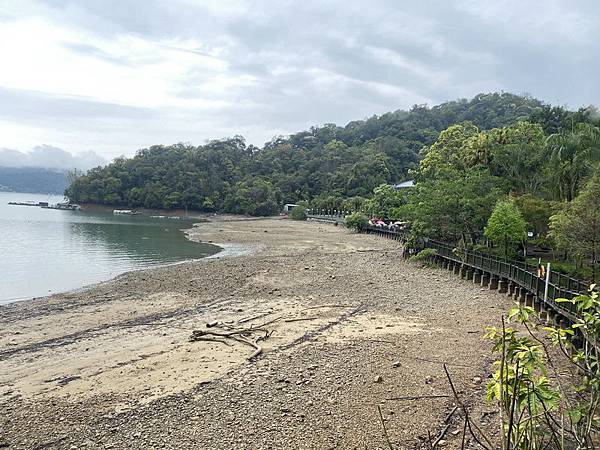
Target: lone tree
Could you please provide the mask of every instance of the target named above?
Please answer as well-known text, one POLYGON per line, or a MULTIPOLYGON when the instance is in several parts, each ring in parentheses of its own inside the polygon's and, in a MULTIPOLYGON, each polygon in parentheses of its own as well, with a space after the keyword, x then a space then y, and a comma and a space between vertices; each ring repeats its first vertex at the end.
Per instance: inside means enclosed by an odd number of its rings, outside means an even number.
POLYGON ((588 259, 592 270, 592 281, 596 282, 596 273, 597 263, 600 256, 600 175, 595 175, 588 182, 578 196, 559 213, 551 217, 550 226, 551 236, 555 239, 558 246, 577 257, 588 259))
POLYGON ((503 246, 505 258, 507 257, 509 248, 513 247, 517 244, 521 243, 526 234, 526 223, 522 216, 513 199, 509 199, 499 200, 496 204, 488 221, 483 234, 493 243, 503 246))

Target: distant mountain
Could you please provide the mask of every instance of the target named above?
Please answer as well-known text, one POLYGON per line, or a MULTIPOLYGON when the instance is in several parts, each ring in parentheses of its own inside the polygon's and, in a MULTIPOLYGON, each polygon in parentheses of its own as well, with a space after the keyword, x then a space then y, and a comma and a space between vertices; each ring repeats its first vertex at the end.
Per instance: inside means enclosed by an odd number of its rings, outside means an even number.
POLYGON ((0 191, 6 191, 30 193, 57 194, 63 194, 68 184, 67 176, 67 172, 62 170, 28 167, 15 168, 13 167, 0 167, 0 191))

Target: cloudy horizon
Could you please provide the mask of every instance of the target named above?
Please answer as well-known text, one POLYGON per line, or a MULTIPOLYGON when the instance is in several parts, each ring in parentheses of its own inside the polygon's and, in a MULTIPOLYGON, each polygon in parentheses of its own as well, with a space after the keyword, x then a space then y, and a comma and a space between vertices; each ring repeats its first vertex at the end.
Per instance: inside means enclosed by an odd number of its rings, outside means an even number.
POLYGON ((138 149, 156 144, 187 142, 198 145, 210 140, 241 134, 251 143, 260 146, 276 135, 293 133, 323 123, 341 124, 422 103, 433 105, 486 92, 499 91, 529 94, 544 101, 573 108, 600 103, 600 93, 595 80, 600 63, 594 55, 600 54, 600 5, 590 0, 571 3, 554 0, 539 2, 460 0, 452 3, 429 0, 398 2, 383 0, 364 2, 174 0, 170 2, 101 0, 0 0, 0 132, 0 147, 25 152, 45 144, 74 154, 92 151, 108 160, 122 154, 130 156, 138 149))
POLYGON ((22 168, 25 167, 37 167, 53 169, 68 170, 76 169, 81 170, 87 170, 91 168, 104 165, 110 161, 92 151, 88 151, 76 153, 72 153, 60 148, 55 147, 48 145, 39 145, 27 151, 22 151, 6 148, 0 148, 0 167, 22 168))

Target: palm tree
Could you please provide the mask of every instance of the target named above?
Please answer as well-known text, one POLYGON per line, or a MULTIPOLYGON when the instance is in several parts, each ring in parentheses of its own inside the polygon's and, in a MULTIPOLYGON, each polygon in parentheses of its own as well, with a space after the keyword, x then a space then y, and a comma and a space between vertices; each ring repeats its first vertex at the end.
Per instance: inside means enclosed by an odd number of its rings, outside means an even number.
POLYGON ((581 181, 592 170, 592 164, 600 159, 600 128, 587 123, 579 123, 570 130, 564 130, 548 137, 546 145, 550 155, 550 164, 556 184, 559 199, 563 201, 572 201, 577 194, 581 181))

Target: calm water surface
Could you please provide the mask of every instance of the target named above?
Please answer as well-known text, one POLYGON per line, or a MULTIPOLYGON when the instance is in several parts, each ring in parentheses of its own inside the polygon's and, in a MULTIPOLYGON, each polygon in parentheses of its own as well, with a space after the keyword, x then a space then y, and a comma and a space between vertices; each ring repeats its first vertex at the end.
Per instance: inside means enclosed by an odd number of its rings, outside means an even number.
POLYGON ((0 304, 70 290, 109 279, 123 272, 205 257, 217 252, 219 248, 209 244, 190 242, 181 230, 191 227, 192 222, 184 220, 158 219, 142 216, 124 216, 101 212, 49 210, 36 207, 7 205, 11 201, 62 201, 61 197, 31 194, 6 193, 0 192, 0 304))

